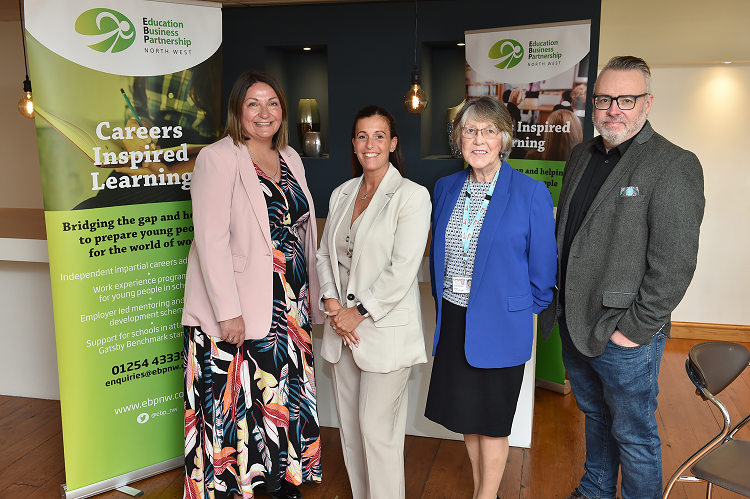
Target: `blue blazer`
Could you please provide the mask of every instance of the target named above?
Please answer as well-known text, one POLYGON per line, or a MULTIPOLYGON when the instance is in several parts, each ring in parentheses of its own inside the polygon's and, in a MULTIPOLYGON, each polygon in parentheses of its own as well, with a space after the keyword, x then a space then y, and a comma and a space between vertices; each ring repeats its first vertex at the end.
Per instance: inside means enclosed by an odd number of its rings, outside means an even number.
MULTIPOLYGON (((552 199, 544 183, 534 180, 503 162, 495 189, 479 235, 466 320, 465 356, 470 365, 480 368, 497 368, 521 365, 531 358, 533 339, 533 314, 541 312, 551 303, 556 282, 557 258, 552 199)), ((469 168, 439 180, 435 186, 430 264, 432 291, 436 303, 437 321, 433 351, 435 356, 440 334, 445 265, 445 234, 451 214, 457 202, 469 168)))

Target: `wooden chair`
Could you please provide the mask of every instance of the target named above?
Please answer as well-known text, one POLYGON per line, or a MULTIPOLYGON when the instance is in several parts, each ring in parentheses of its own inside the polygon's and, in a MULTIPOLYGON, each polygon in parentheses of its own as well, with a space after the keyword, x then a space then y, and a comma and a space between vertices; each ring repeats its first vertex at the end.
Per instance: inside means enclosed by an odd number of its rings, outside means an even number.
POLYGON ((750 498, 750 441, 738 440, 734 438, 738 430, 750 422, 750 414, 735 426, 731 426, 730 416, 726 407, 715 397, 741 375, 750 362, 750 352, 745 346, 729 342, 716 341, 697 344, 690 349, 686 363, 686 369, 688 376, 697 389, 696 394, 717 406, 723 416, 724 424, 722 431, 687 460, 682 465, 671 478, 664 490, 663 499, 667 499, 676 482, 707 483, 707 499, 711 498, 712 486, 716 485, 750 498), (682 476, 688 468, 693 476, 682 476))

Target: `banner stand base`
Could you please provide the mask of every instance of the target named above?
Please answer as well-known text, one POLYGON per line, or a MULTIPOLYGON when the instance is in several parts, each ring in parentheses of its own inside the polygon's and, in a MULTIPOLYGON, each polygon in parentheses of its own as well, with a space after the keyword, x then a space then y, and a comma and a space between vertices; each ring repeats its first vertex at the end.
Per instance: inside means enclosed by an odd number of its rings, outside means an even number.
MULTIPOLYGON (((123 488, 131 483, 160 474, 164 472, 183 467, 184 465, 184 457, 180 456, 175 458, 130 472, 116 477, 73 490, 68 490, 66 484, 61 484, 60 489, 61 495, 61 499, 82 499, 90 497, 112 490, 123 488)), ((141 492, 128 486, 128 489, 139 492, 141 492)), ((126 492, 124 492, 137 497, 143 493, 136 495, 126 492)))
POLYGON ((114 489, 118 491, 131 496, 134 497, 139 497, 143 495, 143 491, 134 488, 129 486, 123 486, 116 489, 114 489))
POLYGON ((564 395, 568 394, 571 390, 569 379, 565 379, 564 383, 562 384, 544 379, 540 378, 535 378, 535 386, 542 388, 564 395))

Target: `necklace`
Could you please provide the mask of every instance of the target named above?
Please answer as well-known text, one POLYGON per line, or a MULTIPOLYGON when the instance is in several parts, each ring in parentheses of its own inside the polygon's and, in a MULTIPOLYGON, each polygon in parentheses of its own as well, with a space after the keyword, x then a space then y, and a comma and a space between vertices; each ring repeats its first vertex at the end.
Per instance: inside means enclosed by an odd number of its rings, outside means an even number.
MULTIPOLYGON (((262 170, 268 174, 265 169, 261 164, 255 157, 252 151, 249 146, 246 146, 249 153, 254 163, 258 165, 262 170)), ((269 176, 275 179, 279 169, 279 167, 278 158, 274 166, 276 167, 273 174, 269 176)))
POLYGON ((378 185, 376 185, 373 191, 369 193, 365 194, 361 194, 361 192, 364 186, 364 181, 361 182, 359 189, 360 199, 365 201, 368 197, 372 198, 373 194, 376 192, 379 185, 380 181, 378 181, 378 185))

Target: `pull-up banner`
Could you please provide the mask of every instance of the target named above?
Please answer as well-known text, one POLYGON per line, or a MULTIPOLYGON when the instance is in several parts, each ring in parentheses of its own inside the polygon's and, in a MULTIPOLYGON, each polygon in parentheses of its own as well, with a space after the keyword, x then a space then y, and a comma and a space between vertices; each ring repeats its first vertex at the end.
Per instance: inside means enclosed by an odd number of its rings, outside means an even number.
POLYGON ((190 182, 197 151, 218 139, 220 122, 221 5, 192 1, 188 4, 143 0, 25 0, 26 30, 43 187, 58 359, 66 475, 63 496, 71 499, 88 497, 182 465, 184 448, 181 316, 187 255, 193 236, 190 182))
MULTIPOLYGON (((495 96, 505 103, 514 121, 513 147, 508 162, 513 168, 545 183, 551 193, 554 205, 557 206, 566 158, 571 148, 583 141, 583 127, 587 97, 591 26, 590 20, 466 32, 467 86, 467 98, 484 95, 495 96)), ((565 372, 562 365, 559 333, 557 327, 546 343, 538 335, 536 371, 537 378, 551 382, 540 385, 564 392, 565 372)))

